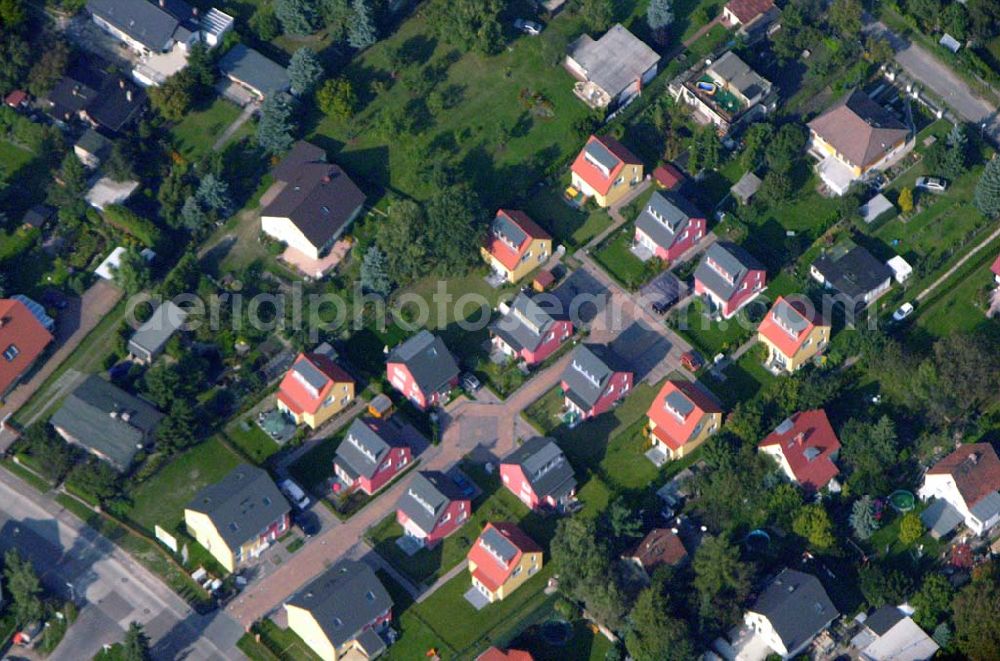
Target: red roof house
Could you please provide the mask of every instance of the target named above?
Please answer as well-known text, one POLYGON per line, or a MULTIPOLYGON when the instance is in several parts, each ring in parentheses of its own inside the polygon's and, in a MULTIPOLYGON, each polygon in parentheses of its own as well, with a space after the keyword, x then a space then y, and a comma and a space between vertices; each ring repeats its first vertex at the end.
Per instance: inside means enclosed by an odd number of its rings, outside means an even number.
POLYGON ((410 482, 397 504, 397 521, 403 528, 406 535, 426 547, 432 547, 459 528, 471 514, 471 500, 465 496, 451 478, 437 471, 417 472, 410 482))
POLYGON ((962 521, 978 536, 1000 523, 1000 458, 990 443, 964 444, 926 471, 923 484, 918 492, 919 497, 924 500, 932 498, 937 500, 920 516, 934 535, 937 529, 943 534, 962 521), (940 512, 929 518, 938 520, 933 522, 927 518, 931 512, 947 503, 952 520, 949 527, 941 524, 950 515, 946 512, 940 512))
POLYGON ((467 554, 468 564, 473 586, 477 589, 492 603, 503 599, 525 582, 530 577, 542 568, 542 548, 513 523, 499 522, 487 524, 467 554))
POLYGON ((503 650, 496 647, 491 647, 477 657, 476 661, 534 661, 534 657, 527 651, 512 649, 503 650))
POLYGON ((19 89, 11 91, 5 98, 4 102, 6 106, 16 109, 24 106, 28 103, 29 95, 24 91, 19 89))
POLYGON ((995 275, 997 283, 1000 284, 1000 254, 991 266, 991 270, 995 275))
POLYGON ((834 462, 839 452, 840 443, 823 409, 817 409, 797 413, 781 423, 775 430, 760 442, 758 449, 776 459, 787 477, 792 481, 806 488, 817 491, 828 485, 840 473, 834 462))
POLYGON ((775 5, 773 0, 730 0, 724 7, 723 18, 726 23, 731 26, 745 26, 750 24, 763 15, 775 9, 775 5))
POLYGON ((22 377, 31 367, 54 338, 41 322, 23 302, 11 299, 0 299, 0 401, 10 393, 22 377))
POLYGON ((668 190, 671 190, 678 186, 684 179, 684 175, 672 163, 663 163, 655 168, 652 175, 658 185, 668 190))
POLYGON ((665 383, 647 411, 649 433, 654 449, 658 448, 667 459, 679 459, 692 451, 718 430, 721 424, 721 408, 704 392, 694 384, 685 380, 670 380, 665 383))
POLYGON ((282 380, 277 395, 277 407, 288 414, 299 424, 304 423, 315 429, 355 398, 355 383, 352 377, 334 362, 328 353, 318 351, 300 354, 282 380))
POLYGON ((552 237, 533 221, 525 212, 519 210, 499 209, 489 229, 483 250, 483 258, 509 282, 515 282, 546 260, 552 252, 552 237))
POLYGON ((626 194, 631 186, 642 180, 642 162, 623 145, 612 137, 592 135, 571 166, 572 184, 588 197, 594 197, 598 205, 604 207, 612 204, 626 194))
POLYGON ((819 353, 826 347, 830 337, 831 326, 823 321, 807 302, 800 300, 790 300, 780 296, 758 327, 758 339, 769 349, 768 365, 778 370, 794 372, 819 353))

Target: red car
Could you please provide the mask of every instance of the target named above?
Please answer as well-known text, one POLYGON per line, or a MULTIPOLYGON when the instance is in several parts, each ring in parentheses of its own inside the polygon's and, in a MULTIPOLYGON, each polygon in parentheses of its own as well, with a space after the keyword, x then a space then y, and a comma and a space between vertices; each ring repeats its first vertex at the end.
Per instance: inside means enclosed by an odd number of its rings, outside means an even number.
POLYGON ((685 352, 681 357, 681 362, 684 367, 691 372, 695 372, 703 366, 704 362, 698 353, 694 351, 685 352))

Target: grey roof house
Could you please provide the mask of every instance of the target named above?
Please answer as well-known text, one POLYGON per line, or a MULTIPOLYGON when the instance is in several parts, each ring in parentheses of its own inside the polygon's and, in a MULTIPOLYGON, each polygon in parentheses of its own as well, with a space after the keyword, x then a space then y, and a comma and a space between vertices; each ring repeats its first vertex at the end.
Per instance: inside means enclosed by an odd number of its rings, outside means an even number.
POLYGON ((441 338, 424 329, 394 348, 387 357, 387 369, 390 380, 396 388, 408 396, 419 394, 423 399, 425 405, 433 404, 440 396, 449 392, 457 381, 460 369, 457 362, 441 338), (412 389, 413 385, 419 390, 417 394, 412 389))
POLYGON ((159 52, 170 50, 175 40, 175 35, 184 23, 184 32, 181 36, 190 37, 192 25, 197 30, 194 9, 182 0, 170 0, 169 7, 173 12, 167 10, 168 3, 164 2, 158 4, 144 0, 88 0, 87 7, 95 23, 103 29, 140 52, 148 51, 159 52))
POLYGON ((92 128, 84 132, 84 133, 74 145, 74 152, 84 165, 90 168, 97 168, 107 157, 111 150, 111 142, 92 128))
POLYGON ((581 344, 574 349, 570 360, 561 377, 561 385, 567 407, 576 414, 585 418, 596 416, 610 409, 612 405, 627 393, 631 386, 632 372, 617 369, 608 362, 616 358, 601 346, 581 344))
POLYGON ((828 596, 819 580, 815 576, 791 569, 785 569, 772 580, 745 614, 744 622, 771 650, 785 658, 794 656, 806 648, 816 636, 831 624, 840 614, 828 596))
POLYGON ((390 621, 393 601, 373 570, 365 563, 353 560, 342 560, 305 586, 285 604, 289 628, 300 636, 321 659, 356 658, 372 659, 382 654, 387 646, 378 633, 390 621))
POLYGON ((667 196, 658 191, 653 193, 648 202, 636 220, 637 238, 640 232, 647 237, 657 246, 666 250, 674 246, 678 239, 685 232, 693 218, 704 220, 703 215, 694 205, 684 198, 678 195, 667 196))
POLYGON ((286 69, 263 55, 257 51, 242 44, 237 44, 226 53, 219 61, 218 65, 220 70, 227 78, 252 92, 261 99, 273 94, 287 91, 290 86, 290 79, 286 69))
POLYGON ((150 318, 137 329, 128 343, 128 351, 130 355, 147 364, 152 362, 162 351, 164 347, 173 334, 183 326, 188 314, 168 299, 154 311, 150 318))
POLYGON ((124 391, 96 375, 90 375, 72 391, 52 417, 50 422, 56 430, 67 442, 77 445, 110 464, 121 473, 130 467, 136 454, 153 440, 155 429, 164 416, 150 404, 124 391))
MULTIPOLYGON (((535 502, 543 502, 553 506, 565 503, 575 495, 577 483, 574 470, 562 451, 552 438, 536 437, 525 442, 501 462, 501 477, 510 466, 517 466, 532 492, 526 496, 534 496, 534 502, 525 503, 532 508, 535 502)), ((518 496, 522 495, 522 489, 511 484, 509 480, 504 479, 504 483, 518 496)))
MULTIPOLYGON (((506 313, 489 326, 491 335, 505 345, 514 355, 521 356, 525 351, 532 355, 542 347, 543 343, 558 339, 560 343, 572 335, 572 324, 561 315, 555 315, 524 293, 519 293, 510 304, 506 313), (556 328, 558 321, 566 321, 562 328, 556 328)), ((544 359, 543 355, 538 359, 544 359)))
POLYGON ((434 471, 421 471, 414 476, 397 503, 397 518, 407 535, 419 539, 423 539, 425 544, 430 545, 449 534, 466 520, 469 515, 471 502, 461 491, 451 478, 443 473, 434 471))
POLYGON ((851 239, 846 239, 825 252, 813 262, 810 268, 810 274, 818 282, 852 299, 855 304, 868 304, 889 289, 893 275, 892 270, 873 256, 868 250, 856 244, 851 239))
POLYGON ((326 153, 321 149, 307 142, 298 142, 272 172, 276 183, 269 193, 273 199, 261 210, 261 227, 264 232, 294 248, 313 259, 318 259, 347 228, 360 213, 366 197, 339 166, 326 162, 326 153))
POLYGON ((620 24, 616 24, 597 40, 585 34, 580 37, 570 45, 563 65, 578 81, 574 87, 575 94, 591 107, 612 109, 640 94, 643 87, 655 77, 660 57, 655 51, 620 24))

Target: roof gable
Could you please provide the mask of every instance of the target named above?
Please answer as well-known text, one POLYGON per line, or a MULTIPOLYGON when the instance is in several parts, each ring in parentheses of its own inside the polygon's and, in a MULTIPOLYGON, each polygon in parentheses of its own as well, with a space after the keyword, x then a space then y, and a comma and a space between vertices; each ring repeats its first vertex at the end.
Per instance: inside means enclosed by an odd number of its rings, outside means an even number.
POLYGON ((490 225, 490 230, 487 236, 486 245, 488 252, 506 268, 512 270, 519 264, 533 241, 551 239, 549 235, 540 227, 523 211, 515 210, 499 209, 490 225))
POLYGON ((53 336, 23 302, 12 299, 0 299, 0 394, 4 393, 43 352, 45 348, 52 340, 53 336))
POLYGON ((460 373, 457 363, 441 338, 424 329, 392 350, 387 359, 387 363, 399 363, 405 365, 423 393, 428 394, 442 390, 460 373))
POLYGON ((990 443, 976 443, 962 446, 941 460, 927 471, 928 476, 946 474, 952 477, 967 507, 971 509, 979 503, 1000 491, 1000 459, 990 443))
POLYGON ((241 463, 220 481, 204 488, 198 493, 188 506, 190 510, 203 513, 211 520, 217 531, 231 550, 237 549, 249 540, 256 538, 268 526, 289 513, 291 507, 265 470, 241 463))
POLYGON ((342 462, 348 466, 353 473, 369 478, 373 476, 392 449, 393 445, 384 438, 374 424, 357 418, 352 423, 336 452, 336 460, 338 464, 342 462))
POLYGON ((552 438, 536 437, 526 441, 503 461, 503 464, 519 466, 537 498, 550 497, 557 500, 573 491, 576 486, 574 470, 562 451, 552 438))
POLYGON ((854 298, 860 298, 874 290, 887 280, 891 279, 893 275, 891 269, 872 255, 868 250, 848 238, 837 244, 814 261, 812 265, 837 291, 854 298))
POLYGON ((328 356, 318 352, 301 353, 283 378, 279 388, 278 397, 291 410, 296 413, 306 412, 315 414, 321 408, 335 386, 339 384, 353 384, 353 379, 328 356))
POLYGON ((817 578, 809 574, 789 569, 785 569, 769 584, 750 610, 766 617, 788 650, 797 649, 815 636, 832 620, 840 615, 817 578))
POLYGON ((843 97, 831 108, 807 124, 811 130, 833 147, 851 164, 858 167, 866 167, 876 162, 910 134, 908 129, 891 113, 880 106, 861 90, 854 90, 843 97))
POLYGON ((647 416, 655 425, 654 433, 672 449, 677 450, 702 431, 706 415, 722 412, 719 406, 693 383, 679 380, 668 380, 661 389, 647 411, 647 416))
POLYGON ((746 277, 751 271, 764 270, 763 266, 752 256, 738 245, 726 242, 717 242, 709 246, 696 269, 693 277, 705 287, 724 300, 729 300, 746 277))
POLYGON ((600 194, 604 195, 608 193, 619 174, 626 165, 641 164, 640 160, 636 157, 622 144, 610 136, 600 136, 592 135, 576 158, 571 169, 592 188, 600 194))
POLYGON ((427 534, 432 531, 452 501, 466 500, 451 479, 441 472, 420 471, 413 478, 396 506, 427 534))
POLYGON ((467 554, 468 560, 476 566, 472 574, 491 590, 496 590, 508 580, 524 553, 541 552, 541 548, 513 523, 497 522, 499 523, 488 523, 467 554))
POLYGON ((790 301, 780 296, 757 328, 758 332, 766 338, 787 356, 794 356, 801 348, 805 341, 816 327, 824 324, 818 319, 812 319, 807 316, 806 304, 801 301, 790 301))
POLYGON ((603 393, 615 372, 606 362, 596 355, 592 349, 586 345, 581 344, 574 350, 569 364, 563 372, 562 379, 567 388, 567 396, 572 398, 579 405, 588 410, 595 404, 603 393))
POLYGON ((839 472, 833 461, 841 446, 839 441, 823 408, 796 413, 791 417, 782 422, 779 426, 760 442, 759 447, 778 447, 785 458, 797 483, 818 490, 827 485, 839 472))

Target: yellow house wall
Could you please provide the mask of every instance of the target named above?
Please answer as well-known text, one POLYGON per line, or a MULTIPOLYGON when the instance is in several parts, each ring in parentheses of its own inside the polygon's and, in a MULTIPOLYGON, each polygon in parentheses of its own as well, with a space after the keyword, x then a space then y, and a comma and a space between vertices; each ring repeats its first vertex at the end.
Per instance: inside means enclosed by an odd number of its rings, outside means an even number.
POLYGON ((545 261, 539 261, 538 256, 544 253, 546 258, 552 254, 552 242, 548 239, 534 239, 529 247, 530 257, 519 263, 513 271, 508 273, 508 279, 513 283, 517 283, 545 261))
POLYGON ((704 424, 700 433, 676 451, 671 453, 673 459, 679 459, 688 455, 718 430, 721 423, 721 413, 710 413, 705 416, 704 424))
POLYGON ((758 339, 768 348, 769 357, 778 354, 785 357, 785 371, 791 373, 798 370, 821 351, 820 345, 829 341, 830 331, 830 326, 816 326, 809 336, 810 341, 808 346, 801 347, 794 356, 787 356, 774 344, 762 334, 758 334, 758 339))
POLYGON ((631 165, 626 165, 618 176, 623 179, 621 183, 613 185, 607 194, 602 196, 600 195, 595 196, 595 200, 599 206, 603 207, 612 206, 630 191, 634 182, 642 181, 643 173, 643 167, 640 163, 631 165))
POLYGON ((537 552, 523 554, 519 564, 521 571, 517 576, 513 576, 497 590, 496 594, 497 598, 501 600, 505 598, 518 588, 532 576, 540 570, 542 566, 542 554, 537 552), (529 574, 530 569, 534 569, 533 573, 529 574))
POLYGON ((184 513, 186 526, 190 534, 207 550, 218 560, 220 564, 230 572, 235 572, 235 557, 207 515, 186 508, 184 513))
POLYGON ((303 420, 310 428, 315 429, 348 406, 355 399, 355 388, 353 383, 336 383, 331 391, 335 396, 334 401, 328 406, 320 408, 315 415, 307 412, 303 414, 303 420), (348 398, 346 403, 341 403, 345 396, 348 398))
POLYGON ((311 613, 304 609, 291 605, 285 604, 288 622, 288 628, 295 632, 310 648, 316 654, 325 661, 336 661, 337 657, 335 649, 311 613))

